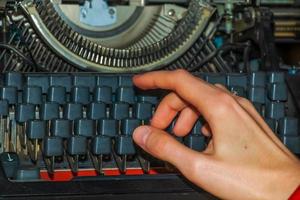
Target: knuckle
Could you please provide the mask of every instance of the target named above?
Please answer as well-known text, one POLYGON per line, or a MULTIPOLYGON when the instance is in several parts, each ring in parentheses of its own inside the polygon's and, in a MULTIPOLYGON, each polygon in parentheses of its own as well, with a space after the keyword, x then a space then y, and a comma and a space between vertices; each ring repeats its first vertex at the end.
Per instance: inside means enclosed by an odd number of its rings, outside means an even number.
POLYGON ((226 115, 229 111, 230 113, 236 104, 236 101, 233 96, 225 92, 219 92, 219 93, 216 98, 217 104, 216 102, 215 109, 215 114, 220 115, 226 115))
POLYGON ((213 84, 218 88, 225 90, 223 91, 228 91, 228 90, 224 85, 217 83, 218 84, 213 84))
POLYGON ((249 105, 251 105, 251 103, 248 99, 241 97, 237 97, 239 103, 249 105))
POLYGON ((246 107, 250 107, 248 108, 254 107, 252 103, 252 102, 247 99, 242 97, 238 97, 237 99, 240 104, 246 107))
POLYGON ((168 124, 165 120, 161 120, 157 117, 156 116, 155 114, 154 116, 151 120, 151 122, 150 122, 152 126, 159 127, 164 127, 168 126, 168 124))
POLYGON ((174 72, 178 77, 186 76, 189 75, 189 72, 183 69, 179 69, 174 72))

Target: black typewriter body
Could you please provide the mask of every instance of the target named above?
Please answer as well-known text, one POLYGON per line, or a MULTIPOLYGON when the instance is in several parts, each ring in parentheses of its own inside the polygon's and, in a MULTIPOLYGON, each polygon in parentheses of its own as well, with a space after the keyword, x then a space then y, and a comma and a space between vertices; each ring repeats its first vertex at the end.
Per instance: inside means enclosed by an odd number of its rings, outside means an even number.
MULTIPOLYGON (((133 143, 132 134, 136 127, 148 124, 159 102, 169 92, 161 90, 142 91, 133 85, 132 77, 136 74, 157 70, 169 70, 184 69, 212 84, 222 84, 235 94, 249 99, 271 128, 285 145, 296 155, 300 157, 300 131, 299 126, 300 90, 299 56, 300 50, 300 5, 298 1, 247 1, 237 0, 231 1, 213 0, 209 1, 193 0, 168 1, 102 0, 71 1, 66 0, 2 0, 0 4, 0 184, 0 199, 137 199, 205 199, 209 200, 217 198, 195 186, 183 177, 174 167, 147 154, 133 143)), ((201 130, 204 119, 199 119, 189 135, 183 138, 176 138, 179 142, 196 151, 203 151, 210 140, 202 135, 201 130)), ((176 118, 166 130, 171 134, 176 118)))

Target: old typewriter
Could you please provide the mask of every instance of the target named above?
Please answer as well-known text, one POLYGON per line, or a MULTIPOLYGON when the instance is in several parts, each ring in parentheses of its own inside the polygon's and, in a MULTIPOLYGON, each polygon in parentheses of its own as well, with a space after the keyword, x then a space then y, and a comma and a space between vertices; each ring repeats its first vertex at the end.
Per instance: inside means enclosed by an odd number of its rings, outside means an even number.
MULTIPOLYGON (((299 128, 300 84, 299 66, 300 40, 300 2, 296 0, 86 0, 0 0, 0 198, 17 199, 102 199, 217 199, 211 195, 197 188, 182 177, 174 167, 149 155, 136 146, 132 139, 133 130, 140 125, 148 124, 160 100, 168 91, 142 91, 134 87, 132 80, 133 74, 162 69, 167 70, 184 69, 213 84, 218 83, 225 86, 231 91, 252 101, 256 108, 281 140, 294 153, 300 156, 300 132, 299 128)), ((176 139, 196 151, 204 150, 209 139, 201 134, 202 119, 199 119, 188 136, 176 139)), ((171 135, 174 123, 167 129, 171 135)))

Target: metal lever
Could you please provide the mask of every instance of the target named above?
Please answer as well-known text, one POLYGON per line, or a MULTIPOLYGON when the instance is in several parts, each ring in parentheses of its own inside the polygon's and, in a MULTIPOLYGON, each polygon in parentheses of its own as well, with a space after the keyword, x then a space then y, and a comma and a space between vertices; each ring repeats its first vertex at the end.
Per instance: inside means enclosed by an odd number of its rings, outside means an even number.
POLYGON ((91 153, 91 156, 90 156, 94 166, 96 170, 99 174, 103 174, 103 157, 102 153, 101 155, 93 156, 91 153))
POLYGON ((73 173, 77 173, 79 168, 79 155, 72 156, 68 155, 66 156, 71 170, 73 173))
POLYGON ((117 165, 119 169, 122 174, 125 174, 127 170, 127 155, 120 155, 122 156, 117 155, 114 149, 113 148, 112 153, 114 158, 117 165))
POLYGON ((55 157, 53 156, 49 158, 44 158, 45 163, 47 170, 49 174, 54 174, 55 168, 55 157))
POLYGON ((37 162, 38 158, 38 148, 39 144, 38 143, 38 139, 34 139, 32 142, 32 140, 28 140, 27 142, 27 146, 30 157, 33 160, 31 161, 37 162))

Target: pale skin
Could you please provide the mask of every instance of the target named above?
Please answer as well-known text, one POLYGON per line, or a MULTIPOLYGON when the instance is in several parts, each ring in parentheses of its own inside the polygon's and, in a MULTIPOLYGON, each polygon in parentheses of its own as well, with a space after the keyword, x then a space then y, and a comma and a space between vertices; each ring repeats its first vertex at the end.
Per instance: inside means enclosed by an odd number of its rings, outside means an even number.
POLYGON ((134 141, 146 151, 156 157, 170 163, 179 169, 181 173, 193 183, 218 197, 225 199, 257 199, 261 200, 266 199, 287 199, 300 184, 300 160, 288 150, 280 141, 257 112, 252 104, 246 99, 233 95, 221 85, 211 85, 195 77, 183 70, 151 72, 141 75, 134 76, 134 84, 138 87, 145 90, 152 89, 164 89, 172 91, 162 101, 158 107, 149 126, 142 126, 136 129, 133 135, 134 141), (184 146, 164 131, 178 113, 179 117, 173 131, 178 136, 185 136, 190 132, 194 124, 201 115, 208 122, 202 129, 203 134, 212 139, 204 152, 196 152, 184 146))

